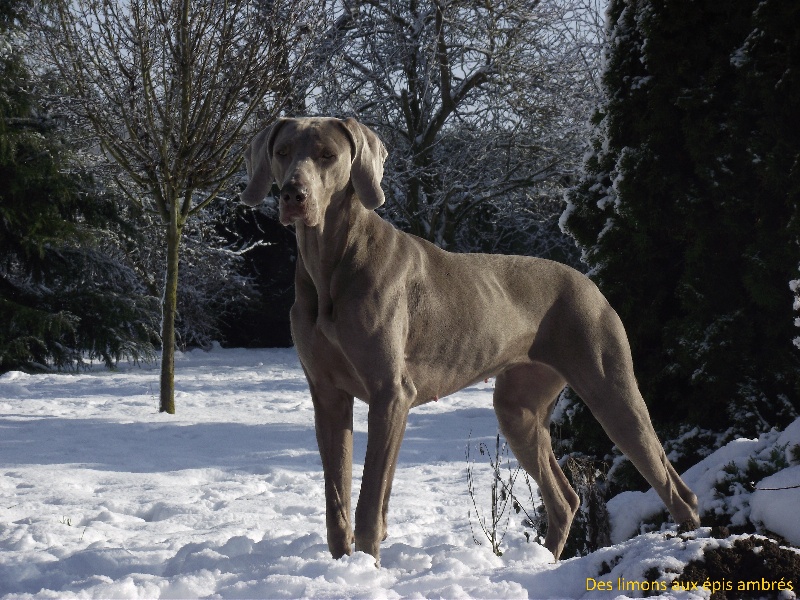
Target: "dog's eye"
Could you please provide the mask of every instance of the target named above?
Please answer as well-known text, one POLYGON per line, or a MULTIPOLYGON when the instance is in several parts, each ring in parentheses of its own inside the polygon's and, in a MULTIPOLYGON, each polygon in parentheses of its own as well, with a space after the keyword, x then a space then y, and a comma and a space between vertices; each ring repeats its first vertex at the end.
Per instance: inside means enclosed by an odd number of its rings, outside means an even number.
POLYGON ((327 150, 323 150, 320 155, 323 159, 328 160, 333 159, 337 156, 334 152, 327 150))
POLYGON ((284 147, 277 149, 276 154, 279 156, 284 157, 288 156, 288 150, 284 147))

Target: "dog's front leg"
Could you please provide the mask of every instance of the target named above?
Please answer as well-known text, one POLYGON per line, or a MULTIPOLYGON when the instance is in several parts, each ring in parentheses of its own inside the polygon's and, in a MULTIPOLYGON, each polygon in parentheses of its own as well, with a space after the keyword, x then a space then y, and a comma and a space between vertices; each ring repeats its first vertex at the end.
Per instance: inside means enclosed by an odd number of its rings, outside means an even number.
POLYGON ((330 552, 335 559, 351 554, 354 538, 350 518, 351 505, 353 426, 353 397, 334 389, 320 389, 316 386, 311 386, 314 406, 316 436, 323 466, 325 485, 327 538, 330 552))
POLYGON ((370 554, 376 558, 376 564, 379 564, 380 543, 386 536, 386 516, 393 478, 413 396, 407 386, 398 385, 374 395, 371 399, 368 418, 368 439, 361 490, 355 516, 356 526, 355 533, 356 549, 370 554))

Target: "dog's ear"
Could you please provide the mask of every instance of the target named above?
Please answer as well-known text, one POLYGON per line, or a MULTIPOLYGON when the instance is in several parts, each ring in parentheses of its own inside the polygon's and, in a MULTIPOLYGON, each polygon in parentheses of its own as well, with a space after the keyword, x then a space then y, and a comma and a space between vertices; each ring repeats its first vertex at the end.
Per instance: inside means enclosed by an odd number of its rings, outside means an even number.
POLYGON ((353 157, 351 169, 351 179, 355 192, 364 206, 371 210, 376 209, 384 203, 385 197, 380 185, 383 175, 383 165, 386 158, 387 152, 382 142, 374 132, 353 118, 346 118, 342 123, 349 136, 353 149, 353 157))
POLYGON ((263 201, 270 189, 273 181, 273 176, 271 164, 271 158, 273 142, 278 131, 287 120, 282 118, 257 134, 246 149, 244 157, 249 181, 246 187, 240 194, 240 199, 249 206, 256 206, 263 201))

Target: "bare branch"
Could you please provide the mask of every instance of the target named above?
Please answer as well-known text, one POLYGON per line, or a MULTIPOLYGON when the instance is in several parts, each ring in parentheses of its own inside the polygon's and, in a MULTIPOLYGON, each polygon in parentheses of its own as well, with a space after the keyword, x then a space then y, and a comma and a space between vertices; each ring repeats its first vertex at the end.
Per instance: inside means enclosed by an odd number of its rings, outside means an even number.
POLYGON ((533 203, 552 217, 563 188, 564 175, 577 167, 583 152, 583 129, 597 96, 595 82, 603 35, 599 0, 419 0, 405 4, 362 0, 351 31, 343 40, 342 55, 332 57, 313 103, 319 112, 354 113, 378 130, 391 149, 385 173, 388 215, 400 225, 441 245, 459 245, 471 221, 476 228, 469 235, 478 236, 469 249, 495 245, 496 225, 513 226, 513 220, 533 209, 533 203), (474 225, 476 214, 490 222, 474 225))

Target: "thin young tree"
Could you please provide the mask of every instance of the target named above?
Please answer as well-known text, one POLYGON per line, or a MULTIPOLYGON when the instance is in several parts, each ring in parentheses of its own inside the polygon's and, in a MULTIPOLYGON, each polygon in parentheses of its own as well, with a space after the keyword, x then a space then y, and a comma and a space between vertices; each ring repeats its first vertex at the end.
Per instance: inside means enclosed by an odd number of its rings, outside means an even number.
POLYGON ((174 367, 176 306, 181 239, 186 223, 217 197, 230 177, 240 169, 242 144, 258 116, 266 120, 279 111, 293 70, 303 63, 307 48, 313 42, 310 0, 133 0, 119 4, 100 0, 56 0, 42 14, 43 37, 49 55, 71 87, 83 117, 91 124, 103 153, 122 170, 118 183, 132 201, 158 213, 164 228, 167 252, 162 311, 162 352, 160 390, 160 412, 174 413, 174 367))

